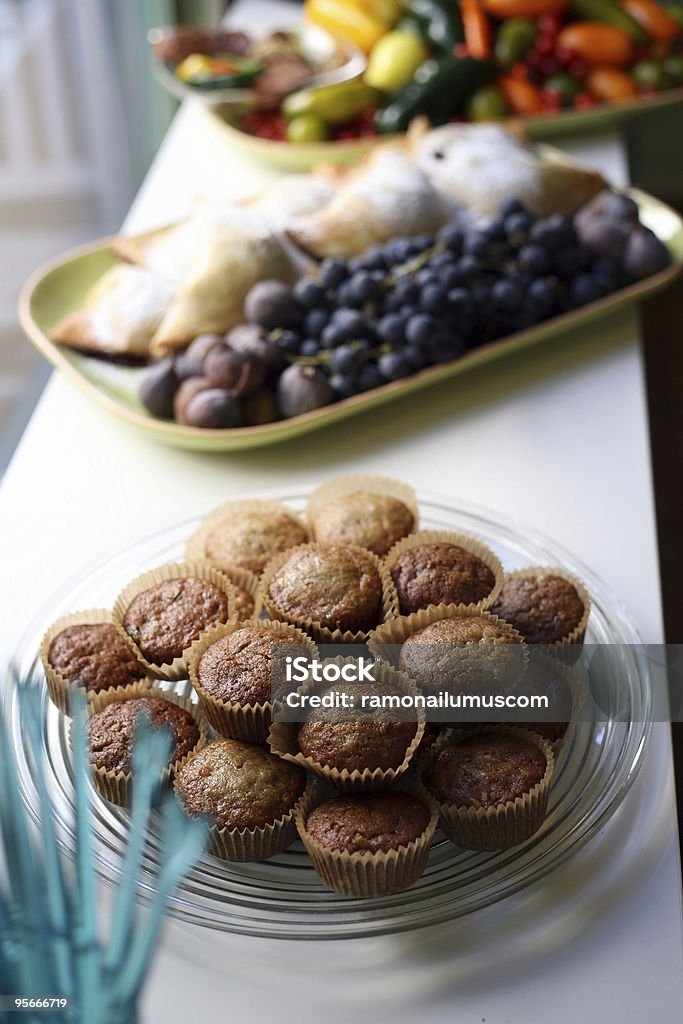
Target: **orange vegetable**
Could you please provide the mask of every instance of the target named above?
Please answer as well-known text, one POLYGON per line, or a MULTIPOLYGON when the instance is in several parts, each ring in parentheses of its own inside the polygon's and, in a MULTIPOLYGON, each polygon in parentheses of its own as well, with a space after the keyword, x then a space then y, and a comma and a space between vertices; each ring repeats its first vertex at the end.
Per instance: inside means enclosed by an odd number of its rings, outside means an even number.
POLYGON ((628 13, 655 42, 670 42, 683 32, 683 27, 658 3, 653 0, 622 0, 622 5, 628 13))
POLYGON ((623 71, 613 68, 604 67, 591 69, 585 79, 585 85, 588 92, 597 99, 608 102, 618 102, 630 99, 637 94, 636 86, 631 77, 623 71))
POLYGON ((502 93, 512 113, 524 116, 528 116, 541 112, 544 108, 542 93, 535 85, 528 81, 510 76, 502 76, 497 81, 498 87, 502 93))
POLYGON ((569 0, 483 0, 484 9, 497 18, 502 19, 517 17, 535 18, 545 15, 562 13, 568 8, 569 0))
POLYGON ((460 11, 467 49, 470 56, 478 59, 485 60, 491 58, 492 48, 492 35, 491 26, 488 17, 481 4, 480 0, 460 0, 460 11))
POLYGON ((634 57, 634 47, 632 41, 626 33, 620 29, 609 25, 595 22, 576 22, 563 27, 556 38, 558 47, 571 51, 585 63, 591 66, 622 66, 630 63, 634 57))

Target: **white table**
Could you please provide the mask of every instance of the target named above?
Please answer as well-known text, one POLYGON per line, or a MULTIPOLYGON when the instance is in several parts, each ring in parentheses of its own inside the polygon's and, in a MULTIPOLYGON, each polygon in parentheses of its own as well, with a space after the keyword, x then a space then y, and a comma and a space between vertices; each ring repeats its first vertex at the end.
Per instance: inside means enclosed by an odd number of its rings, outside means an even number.
MULTIPOLYGON (((104 554, 238 494, 276 486, 299 489, 342 471, 381 472, 406 478, 416 486, 485 505, 503 516, 546 532, 594 568, 624 600, 644 640, 661 643, 662 631, 643 376, 636 321, 630 312, 559 339, 554 346, 506 360, 425 393, 288 444, 226 456, 199 455, 160 447, 98 410, 62 378, 52 378, 0 488, 0 560, 7 585, 0 590, 1 656, 7 657, 38 605, 71 575, 101 562, 104 554)), ((647 763, 625 803, 601 835, 544 882, 503 903, 437 931, 319 946, 218 936, 174 923, 167 928, 145 997, 144 1024, 184 1024, 189 1017, 213 1024, 248 1013, 250 1020, 299 1021, 304 998, 307 1018, 321 1012, 330 1024, 349 1019, 412 1024, 415 1020, 497 1024, 574 1023, 577 1019, 608 1024, 678 1023, 683 996, 680 884, 668 730, 656 725, 647 763)), ((259 174, 221 145, 199 108, 181 110, 126 224, 137 231, 181 213, 193 195, 253 190, 259 174)), ((626 176, 617 139, 571 147, 618 182, 626 176)))

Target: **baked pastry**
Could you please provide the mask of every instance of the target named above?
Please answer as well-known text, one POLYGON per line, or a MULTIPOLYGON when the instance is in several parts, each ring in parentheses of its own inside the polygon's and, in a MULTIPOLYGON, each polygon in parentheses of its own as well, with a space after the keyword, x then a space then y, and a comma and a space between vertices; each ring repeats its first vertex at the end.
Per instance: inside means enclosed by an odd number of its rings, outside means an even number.
POLYGON ((517 682, 523 666, 523 651, 516 648, 523 643, 518 633, 509 625, 485 613, 468 615, 456 613, 438 618, 429 624, 410 633, 404 640, 399 657, 399 667, 415 680, 418 685, 432 691, 457 692, 487 688, 506 689, 517 682))
POLYGON ((541 217, 556 213, 572 213, 599 192, 605 184, 601 174, 574 163, 564 155, 541 157, 531 143, 500 126, 491 124, 450 124, 427 132, 418 140, 413 134, 412 145, 415 162, 444 201, 471 213, 494 217, 505 199, 514 196, 529 210, 541 217))
POLYGON ((444 746, 423 776, 423 782, 439 802, 456 806, 488 808, 513 801, 531 790, 544 776, 547 765, 546 757, 538 745, 526 739, 503 733, 490 732, 477 734, 444 746))
MULTIPOLYGON (((262 705, 272 701, 273 675, 273 645, 297 646, 305 650, 300 632, 295 629, 282 628, 281 624, 260 623, 234 630, 214 641, 200 656, 194 673, 199 687, 216 700, 244 705, 262 705)), ((294 649, 293 656, 299 653, 294 649)))
POLYGON ((146 659, 155 666, 169 665, 183 653, 202 632, 228 620, 229 613, 227 592, 209 580, 192 576, 161 580, 134 596, 123 613, 122 622, 123 628, 146 659))
POLYGON ((372 551, 380 557, 386 554, 395 543, 415 528, 415 518, 410 508, 397 498, 387 494, 354 491, 337 495, 316 509, 312 517, 312 526, 315 539, 320 542, 358 545, 372 551))
POLYGON ((434 232, 448 220, 450 211, 428 177, 408 155, 393 147, 379 147, 359 167, 344 177, 334 196, 320 212, 301 218, 286 234, 305 251, 319 258, 326 257, 350 258, 361 253, 373 245, 385 242, 396 236, 410 236, 434 232))
POLYGON ((267 563, 277 554, 308 541, 308 533, 302 522, 284 506, 271 502, 236 502, 222 505, 209 515, 190 542, 187 551, 188 557, 196 557, 208 560, 219 570, 227 570, 235 566, 247 569, 257 575, 261 573, 267 563))
POLYGON ((456 845, 475 850, 490 850, 508 848, 526 840, 539 829, 545 816, 554 760, 550 745, 539 736, 522 730, 500 729, 473 735, 444 746, 423 775, 423 782, 439 803, 443 831, 456 845))
POLYGON ((476 604, 490 595, 496 583, 496 576, 490 567, 477 555, 454 543, 433 541, 411 546, 398 553, 389 570, 397 592, 401 614, 410 614, 430 605, 445 604, 476 604))
POLYGON ((280 231, 296 225, 297 219, 318 213, 328 204, 335 194, 334 184, 319 175, 307 174, 297 174, 279 178, 258 194, 246 200, 244 205, 253 212, 263 217, 266 222, 280 231))
POLYGON ((253 617, 255 610, 255 601, 251 594, 244 588, 233 582, 233 587, 235 594, 235 599, 233 604, 234 616, 239 621, 247 621, 253 617))
POLYGON ((187 760, 175 776, 174 787, 181 804, 189 815, 194 817, 207 816, 216 829, 239 832, 265 828, 290 814, 305 789, 306 775, 302 769, 271 754, 262 747, 230 739, 218 739, 208 744, 187 760))
POLYGON ((158 328, 175 294, 174 284, 156 272, 140 267, 121 265, 108 270, 87 293, 83 308, 60 319, 50 332, 54 341, 91 354, 122 359, 146 359, 149 354, 151 340, 158 328))
POLYGON ((305 828, 309 835, 324 847, 334 850, 343 850, 348 853, 365 852, 386 852, 397 849, 417 840, 427 828, 430 818, 430 809, 415 797, 401 791, 378 791, 366 794, 338 796, 319 805, 310 812, 305 821, 305 828))
POLYGON ((586 596, 580 593, 575 584, 558 570, 550 568, 539 568, 510 574, 505 577, 501 590, 491 610, 496 615, 513 625, 529 644, 555 644, 583 639, 576 632, 585 629, 585 618, 588 610, 586 596))
POLYGON ((47 668, 59 674, 68 685, 82 687, 89 693, 97 693, 110 688, 123 687, 134 683, 145 677, 145 669, 113 624, 108 623, 69 625, 58 633, 50 643, 47 654, 47 668))
POLYGON ((184 223, 133 239, 120 240, 116 249, 120 255, 176 282, 177 288, 151 341, 150 354, 156 357, 183 348, 194 338, 205 333, 223 334, 243 320, 244 300, 249 289, 260 279, 274 278, 293 283, 297 275, 296 265, 279 238, 261 217, 235 204, 221 207, 203 203, 184 223))
POLYGON ((329 888, 345 896, 360 898, 377 897, 404 890, 416 882, 425 870, 438 817, 438 810, 434 801, 423 789, 405 783, 400 790, 383 790, 367 794, 339 796, 326 800, 324 795, 309 791, 296 813, 297 828, 317 873, 329 888))
POLYGON ((95 712, 88 721, 88 739, 91 765, 96 769, 109 773, 131 773, 135 731, 139 718, 144 715, 153 729, 165 728, 171 733, 171 749, 168 762, 170 766, 182 761, 196 747, 201 735, 197 723, 188 710, 160 696, 135 696, 128 699, 114 700, 95 712))
POLYGON ((295 623, 315 623, 327 629, 353 632, 369 630, 381 620, 383 604, 383 582, 375 556, 360 547, 350 545, 313 543, 298 547, 272 572, 264 585, 266 589, 265 600, 278 618, 295 623))
MULTIPOLYGON (((298 725, 297 740, 300 751, 307 758, 329 769, 352 772, 398 769, 407 757, 408 749, 415 738, 418 727, 416 721, 400 720, 397 710, 381 709, 366 711, 360 708, 315 708, 308 712, 305 721, 298 725)), ((381 684, 362 683, 363 695, 401 694, 400 690, 381 684)), ((333 685, 317 692, 321 696, 336 689, 333 685)))

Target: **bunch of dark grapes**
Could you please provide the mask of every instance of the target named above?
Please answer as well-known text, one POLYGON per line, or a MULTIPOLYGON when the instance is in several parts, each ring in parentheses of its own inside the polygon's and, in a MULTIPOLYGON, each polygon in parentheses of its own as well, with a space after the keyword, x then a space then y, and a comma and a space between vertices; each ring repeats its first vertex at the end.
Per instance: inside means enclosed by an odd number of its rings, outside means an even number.
POLYGON ((295 416, 453 360, 469 350, 601 298, 626 283, 661 270, 669 260, 665 246, 639 222, 637 205, 623 194, 604 192, 573 217, 558 214, 537 219, 515 199, 506 200, 496 217, 484 226, 463 230, 453 222, 434 235, 395 239, 371 248, 356 260, 325 259, 312 275, 301 278, 291 289, 278 280, 264 280, 253 287, 245 299, 245 322, 221 338, 211 335, 196 339, 184 355, 150 370, 140 398, 155 415, 174 415, 183 422, 199 426, 249 425, 295 416))
MULTIPOLYGON (((504 203, 498 216, 486 225, 465 231, 451 223, 434 235, 395 239, 366 251, 360 258, 350 260, 324 259, 315 275, 301 278, 288 295, 299 311, 299 323, 288 304, 286 317, 278 318, 276 308, 282 294, 270 296, 262 284, 262 306, 252 309, 252 319, 270 330, 269 338, 277 343, 290 363, 313 368, 310 381, 326 380, 335 399, 342 399, 400 379, 437 364, 449 362, 476 347, 607 295, 623 282, 624 276, 617 260, 596 254, 580 241, 572 218, 561 214, 538 220, 514 198, 504 203)), ((279 388, 281 405, 287 384, 279 388)))

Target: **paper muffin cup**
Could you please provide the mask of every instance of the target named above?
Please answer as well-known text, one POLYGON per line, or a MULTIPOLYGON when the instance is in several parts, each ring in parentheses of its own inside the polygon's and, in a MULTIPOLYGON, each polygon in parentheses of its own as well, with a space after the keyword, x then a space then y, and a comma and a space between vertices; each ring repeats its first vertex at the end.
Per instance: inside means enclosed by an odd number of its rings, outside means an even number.
POLYGON ((295 816, 297 830, 319 876, 326 886, 339 894, 354 898, 370 898, 384 896, 404 890, 413 885, 425 871, 435 830, 439 819, 439 806, 431 795, 415 780, 403 779, 394 788, 415 797, 428 808, 430 815, 428 825, 419 837, 408 844, 386 851, 366 851, 350 853, 344 850, 332 849, 322 844, 306 830, 306 818, 319 805, 337 794, 324 785, 316 784, 306 793, 295 816))
MULTIPOLYGON (((442 530, 423 530, 411 534, 396 543, 384 558, 385 565, 390 574, 392 569, 400 555, 407 550, 427 544, 438 543, 446 543, 457 545, 478 558, 490 569, 494 577, 494 584, 489 594, 476 602, 461 602, 464 606, 480 611, 487 610, 498 596, 503 582, 503 569, 500 561, 494 553, 479 539, 463 532, 442 530)), ((399 612, 400 612, 400 595, 397 595, 399 612)), ((437 602, 441 604, 448 602, 437 602)))
POLYGON ((335 498, 358 492, 374 495, 380 495, 396 499, 404 504, 412 513, 414 521, 411 533, 419 527, 419 509, 416 495, 413 488, 403 482, 389 477, 357 474, 338 477, 328 481, 313 491, 308 498, 306 512, 311 539, 315 539, 315 521, 326 505, 335 498))
POLYGON ((239 567, 226 563, 220 563, 210 559, 206 552, 206 541, 213 530, 227 518, 240 513, 246 514, 256 511, 279 515, 285 513, 297 522, 307 534, 309 533, 307 525, 302 516, 283 503, 259 499, 246 499, 224 502, 209 512, 203 519, 200 524, 187 543, 185 551, 185 558, 190 561, 209 561, 215 568, 230 570, 239 567))
POLYGON ((243 704, 214 697, 199 681, 198 670, 200 659, 207 649, 223 637, 246 627, 260 630, 267 629, 282 633, 294 633, 311 652, 311 657, 318 658, 317 648, 309 636, 302 631, 286 623, 268 620, 234 622, 219 626, 201 636, 193 643, 188 656, 188 667, 190 680, 209 723, 219 735, 248 742, 262 744, 266 742, 272 718, 273 702, 269 701, 259 704, 243 704))
MULTIPOLYGON (((268 733, 268 741, 271 752, 313 773, 326 781, 330 785, 343 792, 360 792, 389 787, 395 783, 409 768, 424 734, 425 718, 424 709, 418 707, 415 714, 417 726, 415 735, 408 746, 401 764, 397 768, 355 769, 351 771, 325 765, 302 753, 298 744, 298 728, 301 723, 278 720, 279 704, 273 711, 273 720, 268 733)), ((375 679, 379 682, 384 682, 405 694, 414 697, 418 692, 411 680, 405 675, 382 663, 377 663, 375 667, 375 679)), ((295 692, 307 695, 327 688, 329 683, 303 683, 295 692)), ((325 664, 343 665, 351 660, 342 656, 326 660, 325 664)))
MULTIPOLYGON (((156 686, 153 679, 146 679, 140 683, 101 692, 93 697, 87 708, 88 719, 111 703, 145 697, 162 698, 186 710, 191 714, 199 729, 199 738, 194 748, 183 758, 173 763, 164 770, 159 780, 161 784, 167 784, 191 755, 205 745, 208 733, 208 726, 198 705, 177 694, 163 690, 156 686)), ((134 780, 132 772, 115 772, 91 766, 92 776, 95 787, 103 798, 119 806, 126 807, 131 806, 134 780)), ((73 747, 73 736, 74 722, 71 723, 70 740, 73 747)))
MULTIPOLYGON (((311 786, 310 778, 303 792, 290 811, 278 819, 261 827, 250 829, 220 829, 214 825, 209 828, 209 841, 207 852, 226 861, 237 862, 256 862, 266 860, 286 850, 297 838, 297 830, 295 820, 295 814, 305 799, 311 786)), ((182 798, 179 798, 182 807, 182 798)))
MULTIPOLYGON (((372 631, 331 629, 312 619, 287 615, 269 595, 269 587, 274 577, 287 560, 299 551, 318 546, 317 541, 292 548, 274 557, 265 568, 261 577, 259 592, 259 598, 269 618, 290 623, 298 627, 310 635, 321 645, 340 644, 364 644, 372 631)), ((343 545, 346 549, 362 552, 363 556, 370 558, 376 567, 382 583, 381 622, 386 622, 397 615, 397 597, 393 583, 381 559, 368 550, 357 545, 343 545)))
POLYGON ((554 769, 554 756, 550 743, 537 734, 528 730, 502 726, 480 729, 474 734, 493 733, 513 736, 534 743, 543 753, 546 759, 546 770, 541 780, 527 792, 512 801, 489 808, 461 806, 445 803, 439 803, 441 828, 446 836, 456 845, 462 848, 482 852, 506 849, 523 843, 536 833, 543 823, 547 809, 548 796, 554 769))
MULTIPOLYGON (((41 642, 40 655, 45 675, 48 693, 51 700, 62 713, 70 715, 71 694, 76 690, 80 690, 89 702, 97 694, 80 684, 74 684, 55 669, 49 661, 49 652, 53 641, 60 633, 70 626, 83 625, 114 625, 111 611, 107 609, 90 609, 85 611, 70 613, 60 617, 47 630, 41 642)), ((144 675, 147 675, 146 667, 134 651, 144 675)))
POLYGON ((205 562, 193 562, 189 561, 164 565, 146 572, 131 581, 117 597, 113 608, 112 617, 121 634, 152 677, 173 681, 187 677, 187 658, 191 644, 186 647, 180 657, 174 658, 172 662, 159 665, 148 660, 125 629, 123 624, 126 612, 135 597, 159 583, 168 580, 194 577, 211 582, 226 595, 228 602, 228 621, 233 621, 232 615, 235 604, 235 596, 233 586, 227 576, 205 562))
MULTIPOLYGON (((587 589, 580 579, 572 573, 560 566, 534 566, 504 574, 503 583, 511 579, 523 579, 536 578, 539 574, 557 576, 567 581, 574 586, 583 605, 583 614, 575 627, 565 636, 551 644, 546 645, 550 647, 566 648, 570 645, 581 645, 584 639, 591 608, 591 601, 587 589)), ((570 649, 561 651, 562 656, 578 657, 580 652, 575 652, 570 649)))

